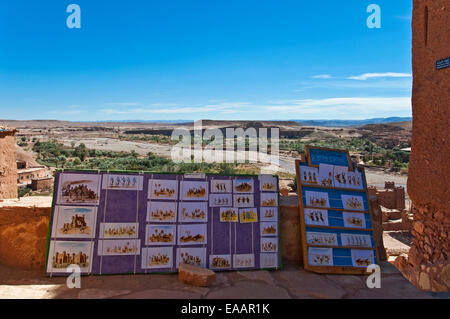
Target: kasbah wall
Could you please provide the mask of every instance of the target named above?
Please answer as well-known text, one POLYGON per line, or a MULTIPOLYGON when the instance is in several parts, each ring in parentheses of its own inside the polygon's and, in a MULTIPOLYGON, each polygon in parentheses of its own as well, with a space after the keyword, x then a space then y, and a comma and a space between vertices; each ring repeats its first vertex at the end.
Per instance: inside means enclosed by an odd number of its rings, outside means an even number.
POLYGON ((449 291, 450 283, 450 128, 450 68, 436 70, 436 61, 450 57, 450 0, 414 0, 413 19, 412 25, 413 35, 413 93, 412 100, 413 120, 412 149, 408 182, 408 192, 416 209, 413 228, 413 243, 407 258, 399 257, 395 262, 407 278, 420 289, 436 291, 449 291))
POLYGON ((0 199, 18 198, 17 179, 17 167, 15 153, 15 137, 16 129, 8 129, 0 132, 0 199))

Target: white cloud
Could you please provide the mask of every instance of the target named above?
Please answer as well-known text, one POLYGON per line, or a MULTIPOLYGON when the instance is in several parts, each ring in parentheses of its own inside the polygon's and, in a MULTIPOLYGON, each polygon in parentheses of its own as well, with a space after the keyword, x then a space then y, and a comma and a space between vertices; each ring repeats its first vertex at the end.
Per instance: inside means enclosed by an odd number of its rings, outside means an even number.
POLYGON ((359 80, 360 80, 364 81, 369 79, 378 78, 400 78, 411 77, 412 75, 408 73, 401 73, 388 72, 384 73, 367 73, 355 76, 351 76, 346 79, 359 80))
POLYGON ((106 103, 103 105, 108 106, 136 106, 141 104, 137 102, 113 102, 111 103, 106 103))
POLYGON ((333 78, 333 76, 329 74, 321 74, 319 75, 315 75, 311 77, 314 79, 329 79, 333 78))

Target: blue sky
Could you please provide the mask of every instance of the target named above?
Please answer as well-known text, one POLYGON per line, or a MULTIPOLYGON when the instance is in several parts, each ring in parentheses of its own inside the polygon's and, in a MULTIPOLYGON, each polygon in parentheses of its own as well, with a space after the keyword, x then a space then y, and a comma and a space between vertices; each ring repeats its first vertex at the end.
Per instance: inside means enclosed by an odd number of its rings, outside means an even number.
POLYGON ((285 1, 246 0, 144 1, 57 0, 51 1, 0 0, 0 119, 50 119, 91 121, 104 120, 239 119, 269 120, 304 119, 362 119, 374 117, 411 116, 411 0, 285 1), (381 8, 382 29, 368 29, 366 6, 376 2, 381 8), (66 8, 71 2, 81 6, 81 29, 68 29, 66 8))

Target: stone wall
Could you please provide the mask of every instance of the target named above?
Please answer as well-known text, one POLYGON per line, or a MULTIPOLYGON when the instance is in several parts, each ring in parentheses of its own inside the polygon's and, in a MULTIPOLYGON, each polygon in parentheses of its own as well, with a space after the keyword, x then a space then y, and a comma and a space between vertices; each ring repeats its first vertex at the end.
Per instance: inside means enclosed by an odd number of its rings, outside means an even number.
POLYGON ((15 151, 15 135, 16 131, 12 128, 11 130, 0 132, 0 199, 15 198, 18 196, 17 189, 17 169, 15 151))
POLYGON ((399 268, 417 287, 425 290, 442 291, 450 291, 450 264, 449 260, 450 218, 450 68, 436 70, 436 61, 450 56, 450 0, 414 0, 413 19, 412 25, 413 33, 413 95, 412 99, 413 117, 412 148, 408 182, 408 192, 416 210, 413 235, 414 239, 408 258, 402 257, 397 260, 396 264, 399 268))

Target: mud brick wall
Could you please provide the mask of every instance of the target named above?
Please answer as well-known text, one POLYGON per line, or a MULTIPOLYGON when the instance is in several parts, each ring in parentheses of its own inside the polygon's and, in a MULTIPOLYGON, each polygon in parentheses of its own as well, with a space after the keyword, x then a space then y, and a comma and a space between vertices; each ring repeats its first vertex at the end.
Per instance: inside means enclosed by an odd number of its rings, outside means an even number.
POLYGON ((15 151, 15 130, 0 132, 0 199, 17 198, 18 195, 17 190, 17 169, 15 151))
POLYGON ((402 258, 397 263, 399 267, 404 273, 417 287, 425 290, 442 291, 448 291, 450 286, 449 242, 450 238, 450 97, 450 68, 436 70, 436 61, 450 57, 450 0, 414 0, 413 19, 412 25, 413 35, 413 94, 412 98, 413 118, 412 149, 408 183, 408 192, 416 209, 413 234, 414 238, 408 259, 402 258))

